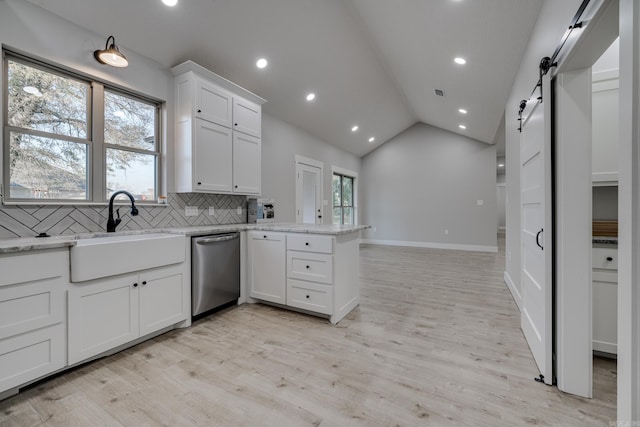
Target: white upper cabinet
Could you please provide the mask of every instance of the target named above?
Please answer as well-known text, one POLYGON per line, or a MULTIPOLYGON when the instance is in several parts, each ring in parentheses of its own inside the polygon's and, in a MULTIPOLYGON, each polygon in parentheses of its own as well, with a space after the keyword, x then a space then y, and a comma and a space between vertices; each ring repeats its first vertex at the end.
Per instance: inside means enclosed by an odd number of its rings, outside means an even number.
POLYGON ((618 131, 619 117, 618 113, 619 85, 618 70, 609 70, 593 74, 592 123, 592 177, 593 185, 618 185, 618 131))
POLYGON ((232 123, 232 105, 235 105, 231 93, 221 88, 202 78, 196 77, 195 82, 196 91, 195 96, 195 117, 209 121, 230 128, 232 123))
POLYGON ((261 194, 261 139, 256 137, 239 133, 234 133, 233 138, 233 191, 245 194, 261 194))
POLYGON ((233 97, 233 115, 234 131, 240 132, 260 138, 261 136, 261 107, 260 105, 239 97, 233 97))
POLYGON ((206 69, 190 61, 188 61, 171 69, 175 76, 175 116, 176 120, 175 137, 175 186, 177 192, 194 192, 259 195, 261 191, 261 105, 265 100, 206 69))

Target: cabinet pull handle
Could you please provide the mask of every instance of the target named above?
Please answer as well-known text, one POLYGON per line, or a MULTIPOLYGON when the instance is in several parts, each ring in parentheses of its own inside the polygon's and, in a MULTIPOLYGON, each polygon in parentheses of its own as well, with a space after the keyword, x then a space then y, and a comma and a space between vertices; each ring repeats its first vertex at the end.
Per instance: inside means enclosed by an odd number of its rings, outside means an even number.
POLYGON ((268 235, 263 235, 263 239, 264 237, 266 240, 267 236, 268 235))
POLYGON ((310 269, 310 266, 308 265, 307 264, 306 269, 310 269))
POLYGON ((147 283, 147 281, 143 281, 142 284, 142 285, 146 285, 147 283))
POLYGON ((199 110, 198 108, 197 113, 201 113, 202 112, 200 108, 199 110))
POLYGON ((138 283, 134 283, 133 286, 134 288, 138 286, 138 283))
POLYGON ((305 245, 308 246, 309 246, 309 242, 306 242, 305 245))
POLYGON ((306 298, 309 299, 310 297, 310 295, 306 295, 306 298))
POLYGON ((607 257, 606 260, 610 262, 614 260, 613 259, 612 257, 607 257))
POLYGON ((238 126, 238 123, 234 123, 235 126, 238 126))
POLYGON ((238 185, 235 185, 234 188, 238 188, 238 185))
POLYGON ((197 182, 197 185, 201 185, 202 183, 201 182, 197 182))
POLYGON ((535 239, 536 241, 537 246, 540 247, 541 250, 544 250, 544 248, 540 243, 539 238, 540 236, 543 232, 543 228, 541 228, 541 230, 537 232, 535 239))

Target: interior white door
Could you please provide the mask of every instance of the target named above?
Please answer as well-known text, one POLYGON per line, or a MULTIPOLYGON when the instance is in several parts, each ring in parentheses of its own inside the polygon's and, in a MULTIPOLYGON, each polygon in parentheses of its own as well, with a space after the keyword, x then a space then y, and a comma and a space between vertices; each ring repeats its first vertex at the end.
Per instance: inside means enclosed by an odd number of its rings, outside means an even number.
POLYGON ((552 341, 553 337, 552 320, 552 252, 551 155, 551 134, 552 106, 550 76, 543 76, 542 86, 546 99, 538 100, 537 93, 528 101, 522 116, 521 129, 521 217, 522 265, 521 278, 522 290, 521 327, 545 383, 552 384, 553 380, 552 341))
POLYGON ((322 224, 322 168, 304 163, 297 162, 296 165, 296 222, 310 224, 322 224))

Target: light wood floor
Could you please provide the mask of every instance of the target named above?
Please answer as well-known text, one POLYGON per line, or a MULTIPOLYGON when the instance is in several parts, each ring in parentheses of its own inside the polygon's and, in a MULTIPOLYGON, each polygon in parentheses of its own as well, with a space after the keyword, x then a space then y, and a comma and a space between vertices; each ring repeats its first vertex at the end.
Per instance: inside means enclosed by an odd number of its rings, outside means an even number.
POLYGON ((596 392, 593 400, 574 397, 532 380, 538 373, 519 327, 519 314, 503 282, 504 258, 502 251, 498 254, 369 246, 361 247, 361 305, 335 327, 324 320, 259 304, 233 308, 196 322, 192 328, 171 332, 113 356, 89 364, 34 387, 0 403, 0 426, 134 426, 155 425, 178 426, 396 426, 440 425, 497 426, 545 425, 556 426, 608 425, 615 416, 615 361, 596 359, 596 392))

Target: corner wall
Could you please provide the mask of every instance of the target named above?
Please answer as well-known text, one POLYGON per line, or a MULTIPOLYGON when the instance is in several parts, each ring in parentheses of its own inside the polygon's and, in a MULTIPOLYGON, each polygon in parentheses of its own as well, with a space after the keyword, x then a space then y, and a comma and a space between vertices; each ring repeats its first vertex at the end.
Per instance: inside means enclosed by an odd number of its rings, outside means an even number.
MULTIPOLYGON (((276 222, 295 222, 295 155, 299 155, 319 161, 324 164, 323 173, 323 199, 328 201, 328 205, 323 207, 323 223, 330 224, 332 215, 331 197, 332 193, 331 182, 331 166, 334 165, 355 172, 360 176, 361 162, 360 158, 343 150, 316 138, 301 130, 267 114, 263 110, 262 129, 262 197, 275 199, 276 222)), ((363 210, 358 207, 357 212, 359 218, 357 223, 362 223, 362 216, 358 213, 363 210)), ((358 184, 360 195, 364 186, 362 179, 358 184)))
POLYGON ((365 232, 363 237, 366 241, 383 244, 486 251, 497 252, 496 147, 422 123, 418 123, 365 156, 362 162, 363 223, 371 225, 377 229, 365 232), (482 200, 482 205, 478 205, 478 200, 482 200))

